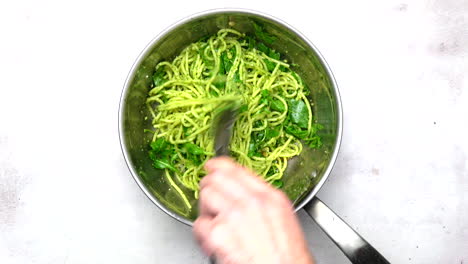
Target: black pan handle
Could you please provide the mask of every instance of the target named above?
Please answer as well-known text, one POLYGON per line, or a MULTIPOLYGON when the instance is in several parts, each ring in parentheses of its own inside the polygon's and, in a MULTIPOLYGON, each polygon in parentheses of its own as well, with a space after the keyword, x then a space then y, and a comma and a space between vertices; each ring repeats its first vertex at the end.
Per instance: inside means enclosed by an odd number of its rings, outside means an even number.
POLYGON ((303 207, 307 213, 321 228, 349 259, 354 264, 389 264, 390 262, 385 259, 382 255, 363 238, 347 224, 326 205, 321 200, 315 197, 303 207))

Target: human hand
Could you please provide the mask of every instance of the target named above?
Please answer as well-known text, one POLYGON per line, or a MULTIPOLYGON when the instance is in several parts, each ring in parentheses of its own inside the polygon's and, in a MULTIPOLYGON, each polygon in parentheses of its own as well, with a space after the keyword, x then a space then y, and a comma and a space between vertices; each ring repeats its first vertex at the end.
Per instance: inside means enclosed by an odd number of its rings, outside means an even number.
POLYGON ((207 255, 216 257, 218 264, 242 264, 249 263, 262 264, 266 263, 270 264, 277 263, 313 264, 312 258, 308 251, 306 243, 292 205, 287 197, 280 191, 272 187, 257 177, 254 173, 225 157, 211 159, 206 164, 208 175, 204 177, 200 184, 200 214, 194 224, 194 233, 202 248, 207 255))

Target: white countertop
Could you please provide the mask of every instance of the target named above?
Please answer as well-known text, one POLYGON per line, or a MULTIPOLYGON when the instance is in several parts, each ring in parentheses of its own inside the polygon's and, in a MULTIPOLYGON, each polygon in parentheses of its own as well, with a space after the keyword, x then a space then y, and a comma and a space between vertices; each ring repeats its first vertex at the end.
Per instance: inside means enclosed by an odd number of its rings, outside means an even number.
MULTIPOLYGON (((156 1, 74 1, 33 1, 18 0, 0 2, 0 263, 208 263, 192 238, 190 228, 168 217, 148 200, 133 181, 121 154, 117 131, 117 114, 120 95, 127 73, 139 53, 154 36, 177 20, 196 12, 216 7, 244 7, 266 12, 286 21, 308 36, 319 48, 331 66, 339 85, 344 107, 344 134, 342 147, 334 170, 318 196, 332 208, 393 263, 468 263, 468 2, 464 0, 315 1, 306 5, 292 2, 254 1, 165 1, 160 4, 156 1)), ((343 255, 304 213, 298 213, 317 263, 348 263, 343 255)))

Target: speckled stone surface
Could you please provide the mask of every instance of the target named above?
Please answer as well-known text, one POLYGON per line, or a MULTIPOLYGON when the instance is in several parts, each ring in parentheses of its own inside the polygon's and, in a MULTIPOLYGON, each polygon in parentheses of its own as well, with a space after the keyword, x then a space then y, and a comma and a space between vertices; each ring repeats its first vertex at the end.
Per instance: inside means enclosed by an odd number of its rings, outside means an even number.
MULTIPOLYGON (((468 59, 468 1, 445 0, 325 1, 304 3, 263 1, 164 1, 73 1, 0 1, 0 263, 207 263, 192 237, 190 229, 165 215, 144 196, 132 179, 121 155, 117 132, 117 112, 121 89, 129 69, 141 50, 157 33, 184 16, 207 9, 226 6, 251 8, 266 12, 285 20, 309 37, 319 48, 331 66, 340 87, 344 110, 344 133, 342 149, 332 174, 318 196, 394 263, 468 263, 468 59)), ((299 216, 317 263, 349 263, 341 253, 303 212, 299 216)))

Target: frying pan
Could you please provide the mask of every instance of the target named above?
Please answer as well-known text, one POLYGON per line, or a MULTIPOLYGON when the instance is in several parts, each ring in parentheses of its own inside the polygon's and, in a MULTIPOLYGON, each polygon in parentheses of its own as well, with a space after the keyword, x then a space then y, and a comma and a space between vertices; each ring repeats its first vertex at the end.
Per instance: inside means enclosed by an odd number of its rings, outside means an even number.
POLYGON ((342 108, 337 84, 328 65, 318 50, 306 37, 286 23, 274 17, 254 11, 241 9, 215 9, 193 15, 182 20, 168 28, 151 41, 136 60, 127 78, 121 97, 119 113, 119 133, 122 151, 129 169, 136 182, 149 199, 168 215, 187 225, 192 225, 197 215, 197 201, 192 192, 181 187, 191 202, 192 208, 187 208, 178 194, 172 189, 161 172, 153 168, 147 153, 151 135, 144 132, 144 128, 151 128, 151 122, 145 103, 155 66, 159 61, 172 59, 191 43, 195 42, 203 37, 215 34, 219 29, 230 27, 247 34, 254 32, 254 23, 262 25, 265 31, 276 37, 276 41, 270 46, 281 53, 288 61, 298 64, 298 72, 310 90, 310 98, 315 119, 325 127, 320 131, 323 147, 316 149, 305 148, 300 155, 290 160, 283 177, 283 190, 293 202, 296 212, 303 208, 353 263, 389 263, 384 257, 315 196, 328 177, 337 158, 342 135, 342 108))

